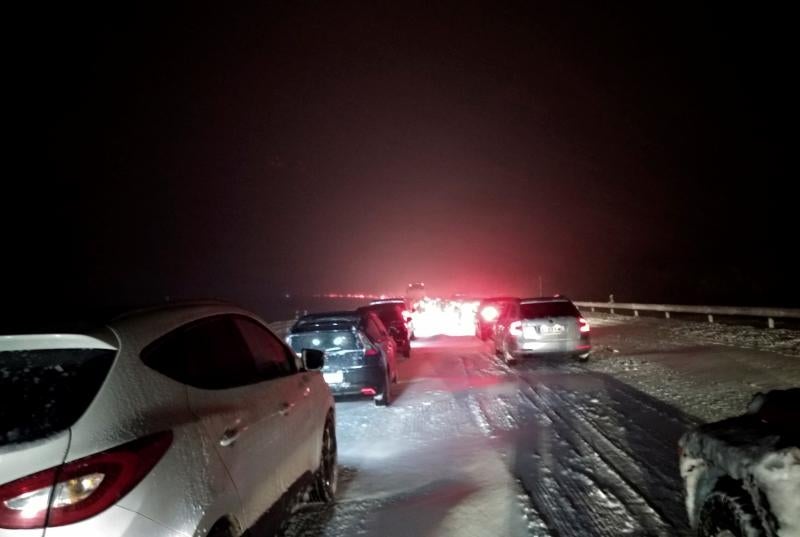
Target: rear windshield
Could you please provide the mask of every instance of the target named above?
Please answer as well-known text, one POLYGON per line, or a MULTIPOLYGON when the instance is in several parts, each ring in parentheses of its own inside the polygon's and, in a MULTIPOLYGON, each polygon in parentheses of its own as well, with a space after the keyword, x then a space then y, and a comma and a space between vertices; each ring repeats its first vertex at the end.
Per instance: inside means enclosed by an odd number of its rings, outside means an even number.
POLYGON ((532 319, 552 317, 577 317, 581 315, 572 303, 568 302, 542 302, 538 303, 521 303, 521 318, 526 319, 532 319))
POLYGON ((370 306, 370 309, 375 312, 383 323, 388 326, 393 323, 403 322, 401 311, 397 306, 393 304, 381 305, 370 306))
POLYGON ((28 351, 0 351, 0 446, 13 443, 40 439, 68 428, 83 414, 97 393, 112 364, 116 351, 103 349, 57 349, 28 351))
POLYGON ((330 352, 354 350, 359 350, 359 344, 355 333, 348 331, 316 331, 314 332, 307 332, 297 333, 290 335, 290 345, 297 354, 304 349, 315 349, 330 352))

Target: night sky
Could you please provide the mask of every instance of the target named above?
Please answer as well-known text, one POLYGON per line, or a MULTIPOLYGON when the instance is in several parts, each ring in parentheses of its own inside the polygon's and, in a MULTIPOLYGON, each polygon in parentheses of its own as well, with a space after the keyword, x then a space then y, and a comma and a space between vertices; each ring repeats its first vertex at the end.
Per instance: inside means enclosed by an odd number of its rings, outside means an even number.
POLYGON ((4 306, 127 302, 143 303, 172 298, 219 297, 257 308, 284 293, 355 292, 400 293, 408 282, 422 279, 433 293, 537 293, 540 274, 546 293, 560 292, 576 298, 681 303, 800 306, 795 256, 798 228, 796 182, 797 59, 790 14, 763 8, 701 7, 691 3, 646 3, 460 2, 279 3, 248 7, 212 3, 204 7, 29 10, 5 17, 13 30, 5 36, 8 127, 12 139, 3 188, 4 306))

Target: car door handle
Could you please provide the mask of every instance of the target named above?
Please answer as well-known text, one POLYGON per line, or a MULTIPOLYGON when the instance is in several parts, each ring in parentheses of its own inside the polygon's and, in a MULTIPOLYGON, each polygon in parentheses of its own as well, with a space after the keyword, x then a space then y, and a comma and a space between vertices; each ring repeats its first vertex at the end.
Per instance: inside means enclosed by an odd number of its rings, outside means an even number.
POLYGON ((283 402, 280 407, 279 413, 284 416, 288 415, 294 407, 296 403, 288 402, 283 402))
POLYGON ((238 439, 241 433, 241 431, 237 428, 230 428, 225 430, 222 436, 219 441, 220 446, 227 447, 233 445, 238 439))

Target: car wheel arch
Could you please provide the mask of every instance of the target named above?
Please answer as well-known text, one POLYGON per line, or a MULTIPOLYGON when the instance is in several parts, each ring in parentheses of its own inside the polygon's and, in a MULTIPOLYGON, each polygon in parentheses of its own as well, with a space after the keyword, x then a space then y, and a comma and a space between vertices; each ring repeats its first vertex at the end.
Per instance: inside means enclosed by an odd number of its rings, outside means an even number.
POLYGON ((766 535, 764 526, 765 522, 772 527, 772 534, 775 534, 775 524, 770 522, 771 513, 768 505, 763 504, 761 491, 755 485, 749 486, 745 481, 736 479, 727 475, 718 476, 710 493, 697 502, 697 512, 696 516, 698 535, 709 535, 704 530, 704 526, 714 520, 720 520, 715 517, 710 520, 706 515, 708 508, 719 504, 720 496, 726 497, 725 503, 736 507, 733 511, 726 509, 726 513, 735 511, 737 516, 749 527, 742 532, 747 535, 766 535))
POLYGON ((243 535, 241 527, 237 522, 235 518, 228 515, 220 517, 212 526, 210 530, 206 533, 206 537, 235 537, 243 535))

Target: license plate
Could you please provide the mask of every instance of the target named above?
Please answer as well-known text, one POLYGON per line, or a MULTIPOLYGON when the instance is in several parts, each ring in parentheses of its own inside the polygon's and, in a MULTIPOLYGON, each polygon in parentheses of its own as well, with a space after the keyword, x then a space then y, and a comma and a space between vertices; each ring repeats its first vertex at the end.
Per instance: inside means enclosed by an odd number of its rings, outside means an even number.
POLYGON ((335 371, 333 372, 324 372, 323 377, 326 383, 331 384, 338 384, 342 383, 344 379, 342 371, 335 371))
POLYGON ((564 332, 565 328, 563 325, 555 324, 553 325, 544 325, 540 326, 540 332, 543 334, 552 334, 564 332))
POLYGON ((531 326, 526 326, 524 327, 523 328, 523 337, 526 339, 536 339, 538 338, 538 334, 535 327, 531 326))

